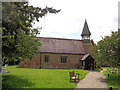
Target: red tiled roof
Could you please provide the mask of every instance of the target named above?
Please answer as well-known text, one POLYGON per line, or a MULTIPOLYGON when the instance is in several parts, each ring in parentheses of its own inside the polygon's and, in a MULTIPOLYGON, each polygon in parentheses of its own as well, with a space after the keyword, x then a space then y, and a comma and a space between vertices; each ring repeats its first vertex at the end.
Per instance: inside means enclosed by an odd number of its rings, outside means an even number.
POLYGON ((66 53, 73 54, 85 54, 84 45, 83 46, 83 41, 78 39, 69 39, 59 38, 55 38, 41 37, 37 37, 37 40, 38 38, 41 43, 42 44, 40 48, 40 52, 44 52, 57 53, 65 53, 68 54, 66 53))

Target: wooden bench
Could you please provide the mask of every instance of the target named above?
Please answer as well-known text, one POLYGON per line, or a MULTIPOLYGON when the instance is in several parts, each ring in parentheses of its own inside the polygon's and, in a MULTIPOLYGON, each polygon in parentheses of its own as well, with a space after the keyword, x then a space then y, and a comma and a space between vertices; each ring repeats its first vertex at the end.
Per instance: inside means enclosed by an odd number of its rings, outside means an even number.
POLYGON ((113 73, 117 73, 117 70, 112 70, 109 72, 113 73))
POLYGON ((116 73, 117 73, 117 69, 112 69, 114 70, 109 70, 109 72, 113 74, 116 73))
POLYGON ((70 82, 78 83, 79 81, 79 73, 74 73, 74 71, 69 71, 70 77, 70 82))

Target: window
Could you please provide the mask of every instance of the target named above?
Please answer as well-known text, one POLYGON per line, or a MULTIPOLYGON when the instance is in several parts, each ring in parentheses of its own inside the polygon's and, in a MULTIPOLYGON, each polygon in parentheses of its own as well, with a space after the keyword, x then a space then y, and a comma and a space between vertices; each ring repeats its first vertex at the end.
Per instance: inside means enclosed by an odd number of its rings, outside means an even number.
POLYGON ((66 56, 62 56, 61 59, 61 63, 66 63, 67 61, 67 57, 66 56))
POLYGON ((44 60, 46 62, 50 61, 49 60, 49 56, 47 55, 45 55, 44 60))

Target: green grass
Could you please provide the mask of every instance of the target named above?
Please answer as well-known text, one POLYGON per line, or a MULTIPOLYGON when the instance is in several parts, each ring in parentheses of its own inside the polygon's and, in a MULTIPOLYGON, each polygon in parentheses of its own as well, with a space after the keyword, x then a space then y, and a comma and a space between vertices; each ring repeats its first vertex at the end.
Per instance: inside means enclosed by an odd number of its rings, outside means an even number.
POLYGON ((69 80, 69 71, 73 70, 78 73, 80 73, 80 80, 83 79, 88 72, 88 71, 77 69, 38 69, 22 68, 17 68, 17 66, 10 66, 6 67, 6 70, 11 72, 9 73, 3 74, 3 89, 4 87, 11 88, 75 88, 76 86, 76 84, 75 83, 71 83, 69 80))
POLYGON ((94 71, 101 71, 101 69, 99 68, 95 68, 94 71))
MULTIPOLYGON (((112 86, 114 88, 120 88, 120 72, 116 73, 117 74, 113 74, 108 71, 104 71, 103 73, 106 77, 107 79, 107 83, 108 87, 112 86), (110 76, 108 78, 108 73, 110 76)), ((111 68, 106 68, 109 69, 111 68)), ((120 71, 120 69, 118 70, 120 71)))
POLYGON ((109 67, 100 67, 103 69, 112 69, 109 67))

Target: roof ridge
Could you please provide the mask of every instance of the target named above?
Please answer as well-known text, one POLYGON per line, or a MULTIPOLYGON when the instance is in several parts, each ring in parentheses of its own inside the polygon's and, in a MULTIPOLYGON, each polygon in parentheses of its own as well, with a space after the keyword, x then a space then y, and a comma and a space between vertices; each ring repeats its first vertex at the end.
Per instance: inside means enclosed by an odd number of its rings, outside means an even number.
POLYGON ((84 40, 76 39, 72 39, 66 38, 62 38, 50 37, 35 37, 38 38, 43 38, 50 39, 54 39, 67 40, 73 40, 78 41, 82 41, 84 40))

